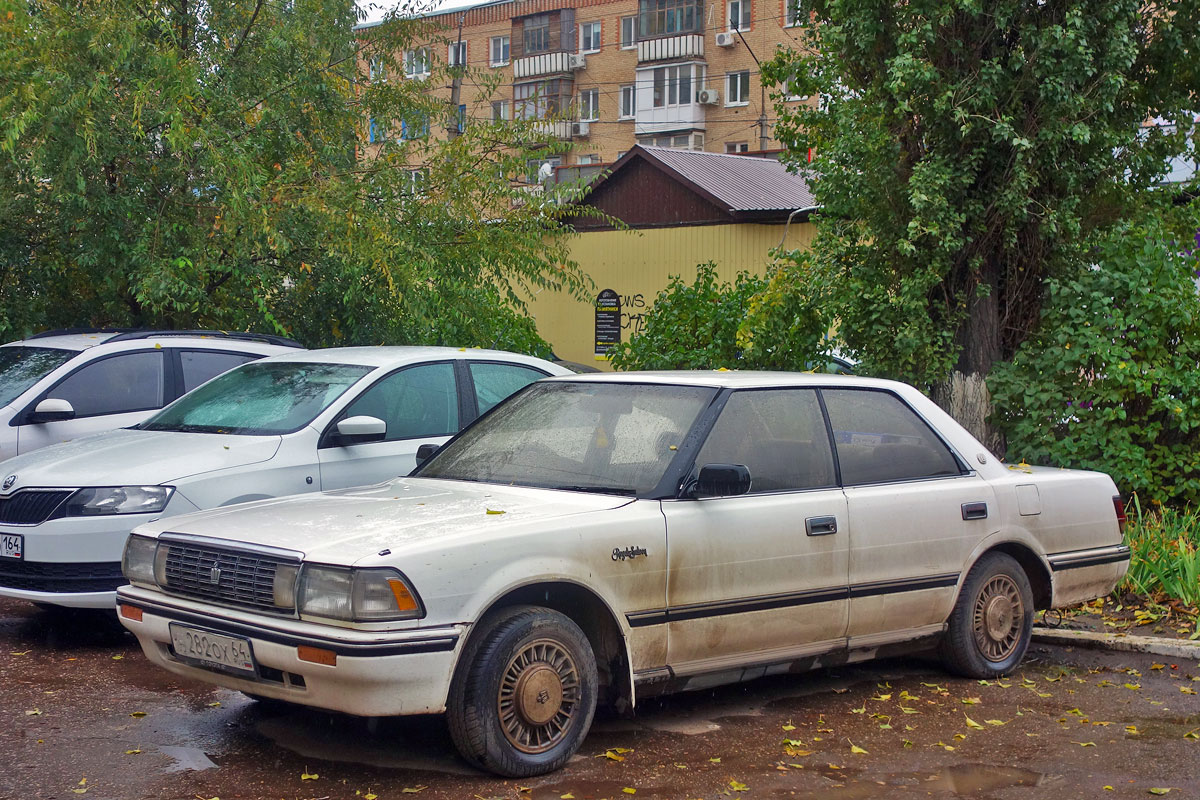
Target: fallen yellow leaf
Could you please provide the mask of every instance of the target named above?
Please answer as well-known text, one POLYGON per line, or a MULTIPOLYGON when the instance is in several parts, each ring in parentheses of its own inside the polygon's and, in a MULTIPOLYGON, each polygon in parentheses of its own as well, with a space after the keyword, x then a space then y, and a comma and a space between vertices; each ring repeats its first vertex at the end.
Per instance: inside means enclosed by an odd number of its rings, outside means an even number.
POLYGON ((406 787, 402 789, 402 793, 409 794, 415 794, 420 792, 428 788, 426 785, 420 785, 415 787, 406 787))
POLYGON ((301 776, 301 781, 314 781, 319 778, 319 774, 314 773, 310 774, 305 770, 301 776))
POLYGON ((731 789, 736 792, 743 792, 748 791, 749 788, 748 785, 741 783, 736 780, 732 780, 728 783, 731 789))
POLYGON ((975 721, 969 717, 965 716, 965 720, 968 727, 972 729, 979 730, 983 730, 984 726, 975 721))
POLYGON ((1094 747, 1096 746, 1095 742, 1073 742, 1071 743, 1076 744, 1082 747, 1094 747))
POLYGON ((630 787, 623 787, 622 792, 631 795, 636 794, 636 788, 630 787))

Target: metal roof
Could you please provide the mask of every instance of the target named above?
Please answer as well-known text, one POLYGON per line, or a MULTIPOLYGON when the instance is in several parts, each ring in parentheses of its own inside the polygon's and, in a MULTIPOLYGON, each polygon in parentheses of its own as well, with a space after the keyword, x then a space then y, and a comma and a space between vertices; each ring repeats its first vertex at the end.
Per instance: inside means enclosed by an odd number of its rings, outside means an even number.
POLYGON ((676 174, 686 182, 734 212, 745 211, 787 211, 814 206, 814 197, 806 181, 772 158, 683 150, 637 145, 626 157, 640 150, 645 157, 676 174))

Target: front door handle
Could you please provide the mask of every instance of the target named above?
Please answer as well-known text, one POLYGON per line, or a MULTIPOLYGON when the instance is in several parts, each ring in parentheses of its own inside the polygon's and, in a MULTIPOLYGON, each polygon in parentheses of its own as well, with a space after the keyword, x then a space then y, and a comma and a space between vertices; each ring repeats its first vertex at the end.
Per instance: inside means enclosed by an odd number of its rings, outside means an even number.
POLYGON ((833 516, 824 516, 822 517, 812 517, 806 518, 805 523, 806 534, 809 536, 819 536, 833 534, 837 532, 837 519, 833 516))

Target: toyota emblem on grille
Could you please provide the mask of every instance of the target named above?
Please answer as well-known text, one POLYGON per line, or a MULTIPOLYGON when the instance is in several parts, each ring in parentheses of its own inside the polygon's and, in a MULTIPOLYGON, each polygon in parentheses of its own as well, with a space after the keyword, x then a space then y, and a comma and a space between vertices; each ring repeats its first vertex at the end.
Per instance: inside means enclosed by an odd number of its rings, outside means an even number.
POLYGON ((217 565, 211 568, 209 575, 209 582, 214 585, 219 584, 221 574, 221 570, 217 565))
POLYGON ((3 490, 7 490, 11 488, 17 480, 17 474, 11 474, 4 479, 2 486, 3 490))

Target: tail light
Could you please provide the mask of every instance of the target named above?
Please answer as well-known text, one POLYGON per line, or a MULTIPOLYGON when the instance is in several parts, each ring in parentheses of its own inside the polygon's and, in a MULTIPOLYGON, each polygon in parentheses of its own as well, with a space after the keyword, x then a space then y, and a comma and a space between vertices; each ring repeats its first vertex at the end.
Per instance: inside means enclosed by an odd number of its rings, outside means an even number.
POLYGON ((1127 523, 1127 519, 1125 507, 1121 497, 1118 495, 1112 497, 1120 532, 1121 531, 1123 533, 1127 523))

